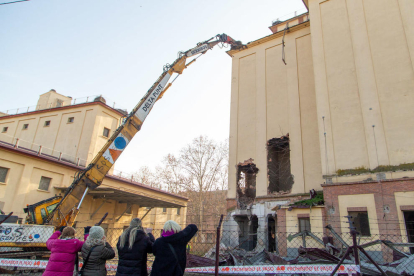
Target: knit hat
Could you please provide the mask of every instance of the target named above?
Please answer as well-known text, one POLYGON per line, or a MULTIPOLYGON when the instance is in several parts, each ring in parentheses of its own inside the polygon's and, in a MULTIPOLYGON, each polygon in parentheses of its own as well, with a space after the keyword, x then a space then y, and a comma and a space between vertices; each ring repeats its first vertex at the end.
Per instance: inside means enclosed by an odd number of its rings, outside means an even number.
POLYGON ((131 220, 130 225, 130 226, 128 227, 133 228, 137 227, 141 229, 142 227, 142 222, 139 218, 135 218, 131 220))
POLYGON ((104 229, 102 227, 98 226, 92 226, 89 232, 89 238, 94 239, 102 239, 104 236, 104 229))

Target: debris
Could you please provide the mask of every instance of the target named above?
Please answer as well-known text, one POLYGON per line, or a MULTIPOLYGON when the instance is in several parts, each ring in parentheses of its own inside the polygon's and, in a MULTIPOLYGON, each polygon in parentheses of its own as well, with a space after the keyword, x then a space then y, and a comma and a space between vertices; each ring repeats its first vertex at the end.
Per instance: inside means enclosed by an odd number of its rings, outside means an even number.
POLYGON ((316 248, 303 248, 301 245, 298 250, 299 256, 308 258, 312 260, 319 260, 321 259, 330 261, 334 263, 339 263, 340 259, 327 251, 328 250, 316 248))
POLYGON ((187 256, 187 260, 186 267, 202 267, 213 266, 215 265, 215 261, 213 259, 202 257, 196 255, 188 254, 187 256))
POLYGON ((251 159, 246 160, 242 162, 237 165, 237 197, 238 209, 242 210, 246 210, 248 206, 249 206, 253 203, 256 196, 256 175, 259 170, 253 162, 255 160, 251 159))

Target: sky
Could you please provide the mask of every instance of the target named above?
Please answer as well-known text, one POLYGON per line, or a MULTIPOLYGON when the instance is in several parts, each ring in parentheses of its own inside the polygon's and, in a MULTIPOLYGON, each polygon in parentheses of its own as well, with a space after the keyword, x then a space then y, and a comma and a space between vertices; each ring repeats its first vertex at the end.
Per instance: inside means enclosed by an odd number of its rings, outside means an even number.
MULTIPOLYGON (((222 33, 246 43, 271 34, 269 27, 273 21, 305 8, 301 0, 111 0, 30 0, 30 1, 0 6, 0 111, 36 105, 39 95, 54 89, 59 93, 74 98, 79 98, 102 94, 106 99, 116 102, 116 107, 131 110, 138 102, 160 75, 165 64, 173 62, 177 57, 177 53, 195 47, 197 43, 222 33)), ((140 131, 131 142, 116 163, 115 169, 129 173, 135 172, 142 166, 154 167, 169 153, 178 154, 179 150, 198 136, 205 135, 217 141, 223 141, 229 137, 231 80, 231 57, 222 49, 216 46, 185 70, 160 101, 156 103, 140 131)), ((0 0, 0 4, 13 1, 0 0)))

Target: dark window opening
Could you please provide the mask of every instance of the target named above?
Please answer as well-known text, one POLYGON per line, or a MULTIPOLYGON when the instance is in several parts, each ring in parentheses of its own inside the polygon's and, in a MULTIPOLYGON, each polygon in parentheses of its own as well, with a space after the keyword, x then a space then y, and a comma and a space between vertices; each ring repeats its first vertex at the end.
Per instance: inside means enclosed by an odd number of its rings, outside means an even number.
POLYGON ((177 215, 180 215, 180 208, 177 208, 177 215))
POLYGON ((252 163, 253 159, 250 159, 238 164, 237 179, 237 199, 238 209, 244 210, 253 203, 256 196, 256 175, 259 170, 253 162, 252 163))
POLYGON ((22 129, 25 130, 27 130, 29 125, 30 124, 24 124, 22 129))
POLYGON ((50 184, 50 183, 52 179, 47 177, 42 176, 40 181, 38 189, 40 190, 47 191, 48 191, 50 184))
POLYGON ((68 123, 73 123, 74 121, 74 117, 69 117, 68 120, 67 124, 68 123))
POLYGON ((276 222, 273 216, 268 216, 268 251, 270 252, 274 252, 279 253, 277 251, 276 240, 277 242, 276 231, 276 222))
POLYGON ((0 167, 0 182, 2 183, 6 183, 6 181, 9 170, 8 168, 0 167))
MULTIPOLYGON (((404 217, 406 229, 408 241, 410 243, 414 243, 414 211, 403 211, 404 217)), ((410 247, 410 253, 413 254, 414 254, 414 248, 412 247, 410 247)))
POLYGON ((49 120, 47 121, 45 121, 44 126, 46 127, 50 126, 51 121, 49 120))
POLYGON ((352 217, 351 220, 353 222, 352 226, 356 228, 356 231, 360 233, 361 236, 370 236, 370 228, 369 224, 368 213, 365 211, 360 211, 356 212, 352 211, 347 213, 349 214, 348 215, 352 217))
POLYGON ((290 192, 294 183, 293 176, 291 173, 290 154, 289 138, 289 134, 280 138, 274 138, 268 141, 267 145, 268 171, 268 178, 269 180, 268 193, 290 192))
POLYGON ((243 249, 247 251, 253 251, 257 244, 257 238, 258 220, 257 216, 252 216, 250 220, 249 220, 247 216, 243 215, 241 216, 235 216, 234 218, 238 225, 239 229, 238 228, 239 234, 239 248, 243 249))
POLYGON ((167 212, 167 208, 163 208, 163 213, 166 213, 167 212))
POLYGON ((310 218, 298 218, 299 232, 306 231, 304 230, 311 231, 310 218))
POLYGON ((6 133, 8 131, 8 127, 3 127, 2 133, 6 133))
POLYGON ((108 138, 109 137, 109 133, 111 131, 107 128, 104 128, 103 132, 103 136, 108 138))

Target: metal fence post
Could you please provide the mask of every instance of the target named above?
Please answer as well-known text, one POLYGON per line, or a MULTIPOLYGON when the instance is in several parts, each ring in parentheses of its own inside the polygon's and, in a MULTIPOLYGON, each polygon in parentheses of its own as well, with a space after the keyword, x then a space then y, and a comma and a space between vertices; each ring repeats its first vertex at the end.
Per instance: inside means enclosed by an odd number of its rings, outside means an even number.
MULTIPOLYGON (((357 233, 356 230, 352 229, 351 232, 353 243, 352 247, 353 247, 355 261, 355 265, 359 268, 360 268, 360 261, 358 251, 358 246, 356 238, 357 233)), ((360 276, 360 272, 359 271, 355 274, 358 276, 360 276)))
POLYGON ((223 215, 221 215, 219 223, 217 229, 216 245, 216 249, 215 270, 215 276, 218 276, 219 257, 220 251, 220 234, 222 221, 223 219, 223 215))

